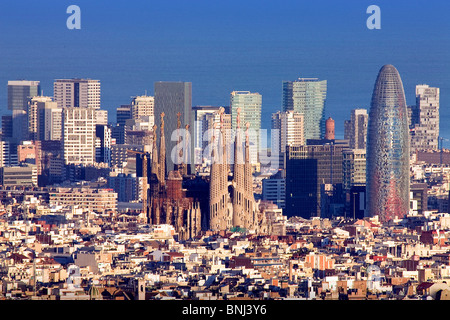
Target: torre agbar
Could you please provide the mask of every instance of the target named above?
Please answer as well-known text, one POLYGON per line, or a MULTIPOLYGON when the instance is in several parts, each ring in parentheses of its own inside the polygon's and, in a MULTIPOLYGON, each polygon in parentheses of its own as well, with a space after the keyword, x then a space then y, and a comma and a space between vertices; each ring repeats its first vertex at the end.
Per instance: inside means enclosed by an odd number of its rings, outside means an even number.
POLYGON ((407 110, 403 85, 397 69, 391 65, 384 65, 380 70, 374 87, 369 116, 367 139, 367 210, 367 215, 372 217, 378 214, 380 221, 388 221, 396 217, 400 218, 406 215, 409 209, 409 138, 407 114, 407 110))

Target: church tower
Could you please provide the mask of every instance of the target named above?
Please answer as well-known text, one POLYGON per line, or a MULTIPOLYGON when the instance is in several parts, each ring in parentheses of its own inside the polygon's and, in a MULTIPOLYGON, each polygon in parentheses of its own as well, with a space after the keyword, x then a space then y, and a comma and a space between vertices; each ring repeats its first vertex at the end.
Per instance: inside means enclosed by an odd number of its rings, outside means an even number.
POLYGON ((223 117, 224 109, 220 107, 220 127, 218 131, 216 124, 214 125, 213 134, 211 141, 212 151, 211 158, 210 181, 210 197, 209 201, 210 215, 210 229, 214 231, 226 230, 231 226, 230 207, 230 201, 228 191, 228 169, 225 137, 223 129, 223 117))
POLYGON ((248 229, 253 229, 255 226, 256 204, 253 193, 253 188, 252 167, 250 161, 250 153, 249 136, 248 131, 250 124, 246 122, 246 134, 244 152, 242 152, 242 142, 240 124, 240 118, 238 113, 237 120, 237 126, 235 144, 235 158, 233 182, 233 196, 232 200, 233 204, 233 226, 248 229))

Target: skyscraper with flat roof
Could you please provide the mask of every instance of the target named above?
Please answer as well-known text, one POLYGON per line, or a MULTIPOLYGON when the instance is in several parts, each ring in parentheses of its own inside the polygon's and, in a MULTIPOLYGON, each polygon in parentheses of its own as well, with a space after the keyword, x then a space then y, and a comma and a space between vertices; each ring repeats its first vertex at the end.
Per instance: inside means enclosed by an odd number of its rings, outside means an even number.
POLYGON ((282 81, 282 103, 283 111, 292 110, 304 114, 304 132, 305 140, 312 139, 320 139, 324 138, 325 132, 325 105, 327 90, 327 80, 320 80, 317 78, 300 78, 294 81, 282 81))
POLYGON ((258 155, 260 147, 261 112, 262 106, 262 95, 258 93, 254 93, 249 91, 233 91, 230 96, 230 107, 232 119, 232 130, 235 132, 236 128, 238 109, 240 109, 240 115, 242 124, 249 123, 250 125, 250 161, 252 165, 257 167, 259 162, 258 155))
POLYGON ((351 119, 345 122, 345 128, 344 139, 350 140, 349 141, 350 148, 355 149, 366 149, 367 132, 368 118, 367 109, 353 109, 351 112, 351 119))
POLYGON ((100 109, 100 80, 73 78, 75 79, 56 79, 54 82, 54 99, 58 104, 59 107, 81 107, 85 108, 90 107, 100 109))
POLYGON ((40 81, 17 80, 13 81, 8 81, 8 110, 18 110, 27 111, 29 101, 32 97, 40 95, 40 81))
POLYGON ((29 101, 32 97, 40 95, 40 81, 16 80, 18 81, 8 81, 8 110, 12 110, 12 139, 17 143, 28 139, 28 118, 27 114, 29 101))
POLYGON ((154 125, 155 121, 154 112, 154 96, 141 95, 143 96, 137 96, 133 98, 130 106, 132 119, 140 119, 143 117, 148 117, 150 129, 154 125))
POLYGON ((304 137, 304 115, 294 111, 290 110, 285 112, 280 111, 272 114, 272 135, 278 138, 278 150, 275 150, 276 146, 272 146, 272 152, 273 156, 277 151, 279 158, 279 166, 280 168, 284 167, 284 157, 286 150, 286 146, 305 145, 306 143, 304 137), (275 130, 279 130, 277 134, 275 130))
POLYGON ((420 150, 438 150, 439 146, 439 105, 440 89, 435 87, 431 87, 425 84, 416 86, 416 104, 414 112, 416 115, 418 123, 414 125, 411 131, 411 151, 420 150))
POLYGON ((31 98, 28 104, 27 115, 28 113, 28 135, 30 140, 38 140, 38 103, 42 103, 51 102, 53 101, 52 97, 44 96, 36 96, 32 98, 31 98))
POLYGON ((348 144, 324 141, 322 144, 318 143, 314 145, 290 146, 286 147, 286 160, 285 164, 286 176, 286 199, 284 212, 288 217, 295 216, 300 216, 308 219, 315 216, 320 216, 321 212, 321 186, 325 184, 334 185, 342 184, 343 180, 343 151, 348 148, 348 144))
POLYGON ((409 212, 409 191, 410 187, 409 174, 409 134, 407 109, 402 81, 396 68, 391 65, 385 65, 380 70, 374 87, 369 115, 367 149, 367 202, 368 216, 379 216, 380 221, 388 221, 396 217, 401 218, 409 212))
MULTIPOLYGON (((174 164, 176 149, 178 142, 177 132, 178 122, 177 114, 180 113, 181 128, 185 128, 185 125, 189 125, 192 128, 191 122, 192 106, 192 86, 191 82, 168 82, 160 81, 154 83, 154 107, 155 123, 158 127, 158 132, 161 124, 160 117, 162 112, 166 115, 164 119, 164 126, 166 161, 166 170, 168 172, 174 169, 174 164)), ((191 147, 189 163, 192 163, 193 159, 193 147, 191 147)), ((189 131, 192 135, 192 129, 189 131)))
POLYGON ((63 147, 65 164, 79 164, 92 165, 95 161, 96 115, 96 108, 83 108, 73 107, 71 108, 63 108, 63 147))

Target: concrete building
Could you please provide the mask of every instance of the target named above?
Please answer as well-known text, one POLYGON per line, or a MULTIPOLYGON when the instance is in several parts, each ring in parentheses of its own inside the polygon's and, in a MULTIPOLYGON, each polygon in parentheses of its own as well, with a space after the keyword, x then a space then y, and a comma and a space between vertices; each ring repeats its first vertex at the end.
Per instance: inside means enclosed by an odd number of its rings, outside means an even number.
POLYGON ((134 162, 134 169, 135 167, 135 154, 128 152, 128 150, 138 152, 146 152, 150 151, 143 145, 136 145, 120 144, 111 145, 111 166, 113 167, 122 168, 131 162, 134 162))
POLYGON ((130 104, 131 118, 136 120, 142 117, 148 117, 149 121, 149 127, 152 128, 155 123, 154 112, 154 96, 141 95, 143 96, 138 96, 134 97, 130 104))
POLYGON ((32 140, 37 140, 38 138, 38 102, 44 103, 53 101, 52 97, 46 96, 36 96, 31 98, 28 104, 27 114, 28 116, 28 127, 29 139, 32 140))
POLYGON ((359 185, 366 185, 366 149, 348 149, 343 151, 343 184, 344 190, 349 190, 351 187, 359 185))
POLYGON ((368 118, 367 109, 353 109, 351 112, 351 119, 345 121, 344 128, 344 139, 349 140, 350 148, 355 149, 366 149, 367 132, 368 118))
POLYGON ((99 125, 108 125, 108 110, 96 109, 96 124, 99 125))
POLYGON ((100 101, 101 94, 100 81, 91 79, 81 79, 78 78, 74 79, 56 79, 54 82, 54 101, 57 102, 59 107, 73 107, 86 108, 90 107, 98 109, 100 108, 100 101))
POLYGON ((110 174, 108 181, 108 186, 116 192, 118 196, 118 202, 123 202, 142 201, 142 191, 140 179, 144 179, 145 178, 140 178, 135 174, 126 174, 121 173, 117 174, 110 174))
POLYGON ((1 180, 3 186, 38 186, 37 166, 32 164, 27 164, 22 166, 6 167, 0 168, 1 172, 1 180))
POLYGON ((63 115, 63 109, 59 107, 56 102, 50 101, 39 101, 36 103, 37 107, 37 121, 36 140, 61 140, 63 135, 62 129, 63 127, 62 121, 63 115))
POLYGON ((435 87, 430 87, 426 84, 416 85, 416 106, 413 107, 413 114, 417 114, 417 123, 412 124, 411 137, 411 152, 418 150, 438 150, 439 146, 439 109, 440 89, 435 87))
POLYGON ((116 212, 117 208, 117 193, 110 189, 80 188, 65 188, 59 187, 49 192, 49 203, 52 205, 59 205, 65 207, 75 207, 99 213, 106 213, 107 211, 116 212))
POLYGON ((194 106, 192 109, 194 124, 193 122, 193 127, 192 138, 194 145, 194 163, 197 165, 201 165, 204 157, 204 152, 205 148, 210 141, 210 137, 206 137, 204 136, 208 129, 209 129, 209 125, 206 116, 212 114, 217 113, 220 107, 216 106, 194 106))
POLYGON ((304 115, 298 112, 292 110, 287 111, 272 113, 272 135, 278 134, 278 150, 274 150, 275 146, 272 147, 272 155, 275 155, 275 152, 278 152, 279 158, 279 166, 280 168, 284 167, 284 158, 286 150, 286 146, 302 145, 306 144, 304 133, 304 115))
POLYGON ((220 109, 213 113, 209 113, 204 116, 203 127, 204 134, 203 135, 203 145, 204 155, 206 160, 210 160, 210 154, 208 154, 208 145, 210 144, 212 137, 215 133, 222 134, 223 132, 225 142, 227 149, 227 162, 232 168, 234 164, 233 157, 233 138, 236 132, 232 130, 232 115, 226 113, 220 114, 220 109), (222 126, 223 130, 219 132, 213 128, 218 127, 222 126))
POLYGON ((67 107, 63 109, 63 147, 65 164, 94 164, 95 160, 96 117, 96 108, 72 107, 67 107))
POLYGON ((272 202, 278 206, 278 208, 285 209, 286 193, 286 178, 282 175, 280 170, 278 173, 266 179, 262 179, 262 199, 268 201, 272 202))

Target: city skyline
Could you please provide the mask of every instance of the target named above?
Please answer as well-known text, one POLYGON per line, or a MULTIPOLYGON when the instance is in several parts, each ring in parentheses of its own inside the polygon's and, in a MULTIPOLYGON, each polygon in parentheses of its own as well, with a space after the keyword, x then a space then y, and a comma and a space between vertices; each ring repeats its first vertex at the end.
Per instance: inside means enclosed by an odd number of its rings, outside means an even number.
POLYGON ((407 3, 318 0, 313 2, 295 0, 227 2, 164 0, 118 2, 79 0, 71 4, 53 0, 0 3, 0 300, 181 300, 164 315, 201 315, 280 316, 269 300, 450 300, 450 125, 450 75, 449 3, 419 0, 407 3), (184 302, 209 300, 206 307, 184 302), (216 300, 224 300, 224 308, 214 306, 216 300))
MULTIPOLYGON (((340 4, 325 0, 307 7, 301 2, 285 2, 278 5, 267 3, 260 4, 257 14, 245 22, 238 19, 250 13, 254 7, 252 1, 240 6, 240 15, 232 16, 223 13, 223 5, 200 1, 197 6, 189 7, 178 1, 168 4, 155 1, 151 9, 145 6, 139 11, 136 3, 130 2, 128 10, 139 16, 145 14, 145 9, 157 11, 159 15, 151 22, 134 25, 134 30, 125 24, 131 14, 122 15, 124 8, 118 4, 107 4, 110 10, 107 16, 99 4, 80 1, 79 5, 83 10, 83 22, 80 30, 68 30, 65 25, 67 5, 61 3, 41 2, 39 6, 27 0, 25 6, 3 5, 2 12, 9 12, 1 19, 0 26, 9 31, 8 20, 21 15, 39 14, 47 22, 33 25, 40 37, 31 37, 24 32, 29 23, 26 19, 10 33, 21 36, 14 39, 6 32, 0 35, 0 42, 5 50, 0 57, 0 84, 9 80, 23 78, 40 80, 44 95, 52 90, 53 80, 59 78, 85 77, 102 80, 102 107, 111 112, 122 104, 129 103, 130 97, 142 94, 147 90, 152 95, 154 81, 188 81, 193 83, 193 105, 228 105, 229 93, 235 90, 245 90, 262 93, 264 101, 262 108, 262 128, 270 129, 269 115, 281 108, 281 85, 283 80, 291 80, 301 77, 315 77, 328 80, 326 119, 330 116, 336 121, 336 135, 343 137, 344 114, 355 108, 369 108, 372 87, 371 76, 382 65, 390 63, 396 66, 403 76, 407 105, 415 104, 415 85, 423 83, 442 88, 441 101, 442 106, 450 103, 447 87, 449 67, 445 59, 445 53, 450 44, 443 34, 431 31, 437 28, 446 28, 449 24, 442 16, 449 4, 432 1, 421 7, 420 1, 406 5, 384 1, 377 2, 382 11, 382 25, 380 30, 369 30, 366 26, 366 5, 354 0, 340 4), (178 32, 180 23, 171 19, 170 10, 177 6, 203 21, 210 22, 210 28, 180 15, 186 27, 182 33, 178 32), (19 38, 33 46, 38 44, 40 49, 31 54, 23 48, 19 38), (129 50, 130 44, 142 39, 149 39, 137 50, 129 50), (291 9, 281 22, 278 13, 283 5, 291 9), (311 32, 281 32, 290 27, 311 32), (233 28, 223 29, 220 24, 224 22, 233 22, 233 28), (420 20, 413 22, 405 18, 411 15, 420 16, 420 20), (417 41, 426 41, 427 46, 416 46, 417 41), (394 45, 399 49, 394 52, 385 49, 394 45), (112 21, 122 21, 116 26, 112 21)), ((442 123, 449 119, 450 115, 442 108, 442 123)), ((4 101, 6 92, 0 89, 0 101, 4 101)), ((444 126, 441 131, 443 137, 450 137, 444 126)))

